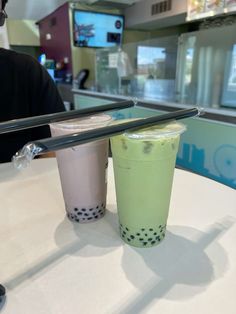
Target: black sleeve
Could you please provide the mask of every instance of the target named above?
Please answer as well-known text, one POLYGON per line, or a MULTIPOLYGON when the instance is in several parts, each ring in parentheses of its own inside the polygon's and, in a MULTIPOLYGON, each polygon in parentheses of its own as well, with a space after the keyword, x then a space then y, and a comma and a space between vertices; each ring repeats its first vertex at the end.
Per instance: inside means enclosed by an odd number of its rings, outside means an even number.
MULTIPOLYGON (((34 116, 59 112, 65 111, 65 108, 56 86, 56 85, 44 67, 39 64, 35 59, 29 57, 28 72, 28 86, 29 97, 31 104, 31 116, 34 116)), ((48 137, 50 137, 50 130, 48 126, 43 127, 39 127, 32 130, 32 135, 33 139, 38 139, 48 137)))
MULTIPOLYGON (((28 55, 20 54, 10 50, 0 49, 0 81, 1 97, 0 120, 1 121, 23 118, 51 113, 65 111, 64 105, 58 92, 56 86, 45 68, 41 66, 37 60, 28 55)), ((10 161, 12 156, 28 142, 46 137, 50 137, 50 131, 49 126, 40 127, 0 135, 0 162, 5 162, 10 161)))
POLYGON ((28 82, 30 98, 32 103, 32 110, 33 110, 32 114, 37 115, 45 114, 63 111, 65 110, 64 105, 54 82, 44 67, 39 64, 35 59, 29 57, 28 74, 28 82))

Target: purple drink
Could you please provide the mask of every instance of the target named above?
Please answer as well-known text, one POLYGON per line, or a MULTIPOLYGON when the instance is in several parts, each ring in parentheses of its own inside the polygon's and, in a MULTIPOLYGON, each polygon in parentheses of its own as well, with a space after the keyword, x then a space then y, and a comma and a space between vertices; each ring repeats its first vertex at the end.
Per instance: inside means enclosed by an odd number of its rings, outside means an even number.
MULTIPOLYGON (((67 215, 70 220, 81 223, 85 223, 94 221, 102 217, 105 213, 106 203, 107 185, 106 172, 108 164, 108 139, 104 139, 62 150, 56 152, 56 155, 63 193, 67 215)), ((50 125, 52 136, 59 136, 73 133, 77 133, 96 128, 103 127, 109 124, 112 119, 109 115, 101 114, 84 118, 69 120, 64 122, 56 123, 50 125)))

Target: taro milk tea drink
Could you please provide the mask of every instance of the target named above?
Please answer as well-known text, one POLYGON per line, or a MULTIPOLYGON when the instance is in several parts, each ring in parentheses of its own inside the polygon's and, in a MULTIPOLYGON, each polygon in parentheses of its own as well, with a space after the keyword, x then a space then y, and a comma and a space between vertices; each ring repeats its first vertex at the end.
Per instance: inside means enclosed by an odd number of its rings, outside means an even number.
MULTIPOLYGON (((108 139, 104 139, 57 151, 56 155, 60 177, 67 215, 70 220, 81 223, 85 223, 94 221, 100 218, 105 214, 107 187, 107 175, 106 173, 108 165, 108 139)), ((105 126, 109 124, 112 118, 108 115, 102 114, 91 116, 88 117, 70 120, 64 122, 56 123, 50 125, 52 136, 59 136, 74 133, 78 133, 105 126)))
POLYGON ((145 129, 125 133, 111 138, 111 142, 113 161, 118 211, 120 231, 121 238, 127 243, 133 246, 140 247, 150 247, 159 244, 165 236, 174 171, 179 142, 180 134, 185 131, 185 127, 181 124, 173 122, 165 125, 159 125, 145 129))

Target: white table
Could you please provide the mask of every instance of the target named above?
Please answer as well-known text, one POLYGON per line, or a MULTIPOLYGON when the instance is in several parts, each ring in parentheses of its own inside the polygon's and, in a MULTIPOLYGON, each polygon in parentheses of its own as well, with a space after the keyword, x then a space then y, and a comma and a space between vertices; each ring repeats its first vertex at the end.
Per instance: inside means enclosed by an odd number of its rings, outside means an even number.
POLYGON ((65 216, 64 206, 56 163, 54 159, 42 159, 33 161, 31 168, 21 172, 14 170, 11 164, 0 164, 0 282, 7 287, 7 298, 5 303, 0 306, 2 314, 64 314, 157 313, 236 314, 236 195, 235 190, 200 176, 180 170, 175 171, 171 205, 166 238, 160 245, 149 249, 139 249, 128 246, 119 239, 113 176, 111 165, 109 169, 108 210, 104 218, 94 223, 86 224, 72 224, 65 216))

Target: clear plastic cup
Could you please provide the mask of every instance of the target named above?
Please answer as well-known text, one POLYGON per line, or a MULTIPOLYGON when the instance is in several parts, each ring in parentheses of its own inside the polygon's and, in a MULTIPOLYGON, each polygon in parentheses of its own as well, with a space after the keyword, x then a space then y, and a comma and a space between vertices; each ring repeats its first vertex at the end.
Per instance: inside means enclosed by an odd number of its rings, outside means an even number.
POLYGON ((186 129, 184 125, 174 122, 163 125, 159 125, 134 132, 129 132, 111 138, 111 143, 115 181, 120 231, 121 238, 127 243, 133 246, 140 247, 149 247, 157 245, 164 239, 165 235, 174 171, 180 136, 186 129))
MULTIPOLYGON (((106 204, 107 186, 108 149, 108 139, 99 140, 86 144, 79 145, 74 147, 57 151, 56 155, 60 177, 66 212, 69 219, 76 222, 85 223, 94 221, 102 217, 105 213, 106 204)), ((109 124, 112 119, 110 115, 100 114, 84 118, 69 120, 64 122, 54 123, 50 125, 51 133, 53 137, 74 133, 78 133, 105 126, 109 124)))

